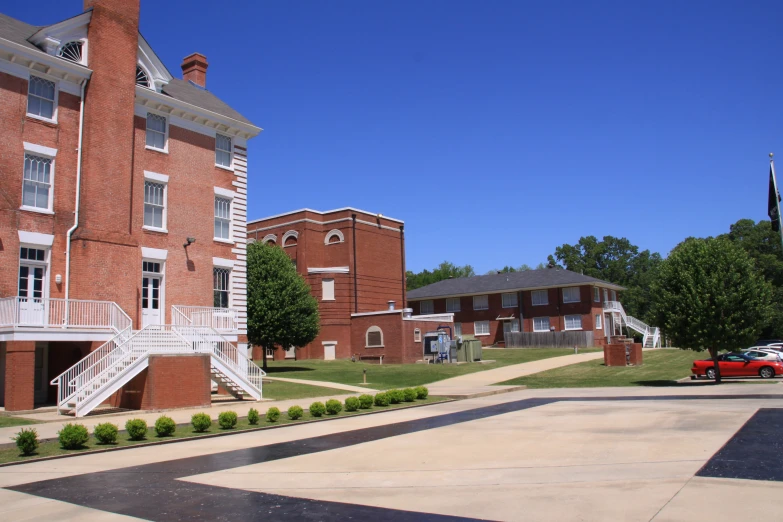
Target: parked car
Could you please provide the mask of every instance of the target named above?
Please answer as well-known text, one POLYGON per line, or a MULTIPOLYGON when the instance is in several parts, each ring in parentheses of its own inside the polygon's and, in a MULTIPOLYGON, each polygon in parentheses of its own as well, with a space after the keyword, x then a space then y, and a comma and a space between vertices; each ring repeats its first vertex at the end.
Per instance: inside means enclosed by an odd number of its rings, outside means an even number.
MULTIPOLYGON (((776 361, 771 361, 756 359, 744 354, 736 353, 726 353, 718 356, 718 363, 722 377, 759 376, 763 378, 771 378, 777 375, 783 375, 783 363, 776 361)), ((696 377, 705 376, 709 379, 714 379, 716 375, 713 359, 702 360, 694 361, 691 371, 696 377)))
POLYGON ((768 346, 773 344, 782 345, 783 345, 783 339, 761 339, 756 342, 755 345, 760 347, 763 346, 768 346))
POLYGON ((743 350, 742 353, 743 354, 756 359, 771 361, 783 361, 781 357, 781 352, 773 349, 765 348, 754 347, 746 350, 743 350))

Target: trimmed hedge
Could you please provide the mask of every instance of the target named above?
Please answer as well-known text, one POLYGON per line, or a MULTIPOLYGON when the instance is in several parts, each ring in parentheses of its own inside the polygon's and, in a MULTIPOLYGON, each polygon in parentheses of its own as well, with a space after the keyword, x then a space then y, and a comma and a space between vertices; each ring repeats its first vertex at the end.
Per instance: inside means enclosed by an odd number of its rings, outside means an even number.
POLYGON ((320 417, 326 412, 326 408, 324 404, 320 401, 316 401, 310 405, 309 409, 310 413, 313 417, 320 417))
POLYGON ((84 446, 89 438, 89 434, 87 428, 81 424, 69 423, 64 425, 62 429, 58 433, 58 439, 63 449, 78 449, 84 446))
POLYGON ((260 415, 258 411, 254 408, 251 408, 248 412, 248 423, 252 425, 257 425, 260 419, 260 415))
POLYGON ((191 419, 191 423, 193 427, 195 432, 202 433, 207 431, 211 427, 212 423, 212 419, 208 414, 204 413, 198 413, 193 415, 191 419))
POLYGON ((373 396, 369 394, 364 394, 359 396, 360 406, 361 409, 368 409, 372 407, 374 400, 373 396))
POLYGON ((109 423, 102 423, 95 426, 93 434, 97 441, 102 444, 116 444, 118 437, 119 429, 117 425, 109 423))
POLYGON ((390 402, 390 399, 388 394, 384 392, 380 392, 375 395, 374 400, 374 404, 377 406, 388 406, 390 402))
POLYGON ((176 430, 176 425, 175 421, 171 418, 165 415, 158 418, 155 423, 154 428, 157 436, 162 437, 170 436, 174 434, 176 430))
POLYGON ((281 413, 278 407, 271 407, 267 410, 266 415, 266 420, 269 422, 276 422, 279 418, 281 413))
POLYGON ((235 427, 238 421, 238 417, 236 412, 230 411, 224 411, 219 414, 218 421, 219 424, 222 429, 231 429, 235 427))
POLYGON ((288 416, 291 420, 297 420, 301 418, 302 418, 304 412, 302 408, 298 405, 294 405, 289 408, 287 412, 288 416))
POLYGON ((417 386, 415 389, 417 395, 417 399, 426 399, 428 396, 428 391, 427 387, 423 386, 417 386))
POLYGON ((386 392, 389 397, 390 404, 398 404, 404 401, 404 394, 402 390, 397 389, 393 389, 386 392))
POLYGON ((347 412, 352 412, 357 411, 360 407, 361 403, 359 398, 355 397, 348 397, 345 401, 345 408, 347 412))
POLYGON ((342 403, 335 399, 329 399, 325 404, 326 412, 331 415, 336 415, 342 411, 342 403))
POLYGON ((416 400, 417 396, 417 392, 412 388, 406 388, 403 390, 404 400, 406 402, 413 402, 416 400))
POLYGON ((135 441, 143 440, 146 436, 148 429, 146 421, 142 419, 130 419, 125 423, 125 428, 129 436, 129 439, 135 441))
POLYGON ((39 446, 39 442, 36 429, 32 428, 28 429, 22 428, 13 439, 17 447, 23 455, 28 456, 33 454, 39 446))

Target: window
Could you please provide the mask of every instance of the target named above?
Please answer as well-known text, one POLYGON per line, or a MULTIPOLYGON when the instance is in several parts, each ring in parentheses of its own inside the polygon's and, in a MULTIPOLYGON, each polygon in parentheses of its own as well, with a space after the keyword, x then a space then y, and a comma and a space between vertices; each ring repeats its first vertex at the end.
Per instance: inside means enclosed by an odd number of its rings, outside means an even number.
POLYGON ((55 108, 56 86, 54 82, 35 76, 31 75, 28 85, 28 93, 27 114, 50 120, 54 119, 55 108))
POLYGON ((326 245, 342 243, 344 242, 344 237, 343 233, 339 230, 333 229, 326 234, 324 242, 326 245))
POLYGON ((24 260, 37 261, 45 262, 46 258, 45 259, 46 252, 45 250, 25 247, 20 247, 20 260, 24 260))
POLYGON ((274 356, 274 348, 266 348, 265 351, 266 357, 269 358, 273 358, 274 356))
POLYGON ((578 315, 565 315, 565 330, 582 330, 582 316, 577 314, 578 315))
POLYGON ((213 267, 213 296, 214 294, 213 305, 216 308, 229 308, 230 298, 230 288, 229 284, 230 278, 230 269, 226 268, 213 267))
POLYGON ((532 306, 548 305, 548 291, 544 290, 531 291, 532 306))
POLYGON ((600 290, 598 287, 594 287, 593 290, 593 298, 594 302, 600 302, 600 290))
POLYGON ((533 326, 534 332, 548 332, 550 329, 550 322, 549 317, 540 317, 533 319, 533 326))
POLYGON ((563 291, 563 303, 569 303, 580 302, 580 287, 570 287, 568 288, 563 288, 562 293, 563 291))
POLYGON ((231 198, 215 197, 214 208, 215 206, 214 229, 214 238, 230 240, 231 208, 231 198))
POLYGON ((474 324, 474 335, 478 336, 485 335, 490 335, 490 321, 475 321, 474 324))
POLYGON ((22 203, 23 207, 51 210, 51 199, 50 197, 52 181, 52 161, 51 159, 29 154, 25 154, 22 203))
POLYGON ((143 68, 139 65, 136 65, 136 84, 147 88, 151 88, 150 79, 149 81, 149 76, 143 68))
POLYGON ((454 336, 457 337, 462 336, 462 323, 454 323, 454 336))
POLYGON ((166 117, 151 113, 147 113, 146 136, 146 145, 147 147, 164 151, 166 150, 166 132, 167 122, 166 117))
POLYGON ((161 273, 161 263, 155 262, 143 261, 143 272, 152 273, 161 273))
POLYGON ((144 226, 161 230, 165 230, 165 195, 166 185, 162 183, 158 183, 150 181, 145 181, 144 189, 144 226))
POLYGON ((503 327, 504 333, 515 332, 519 332, 520 330, 519 325, 519 321, 516 319, 509 321, 504 321, 503 327))
POLYGON ((420 301, 420 314, 424 315, 428 314, 432 314, 434 311, 434 305, 432 300, 428 300, 424 301, 420 301))
POLYGON ((334 279, 322 279, 322 301, 335 301, 335 283, 334 279))
POLYGON ((232 164, 232 141, 230 137, 218 134, 216 135, 215 158, 216 165, 227 168, 231 168, 232 164))
POLYGON ((611 293, 611 297, 612 301, 617 301, 617 295, 615 290, 612 290, 611 293))
POLYGON ((366 347, 370 348, 375 347, 383 347, 383 335, 382 331, 379 327, 375 326, 371 326, 366 332, 366 347))
POLYGON ((595 329, 601 329, 602 327, 602 315, 600 314, 596 314, 595 317, 595 329))
MULTIPOLYGON (((46 287, 46 250, 33 248, 20 247, 20 258, 18 284, 18 296, 24 298, 40 299, 45 297, 46 287)), ((35 308, 33 309, 27 309, 22 313, 26 320, 35 319, 36 324, 43 319, 43 307, 39 310, 35 308), (40 311, 40 314, 29 314, 28 312, 40 311)), ((31 301, 25 300, 25 306, 31 301)))
POLYGON ((502 308, 513 308, 518 306, 518 298, 516 293, 503 293, 502 296, 502 308))
POLYGON ((83 42, 79 41, 73 41, 65 44, 60 48, 58 55, 63 58, 77 63, 82 63, 82 56, 83 42))
POLYGON ((421 330, 417 328, 415 329, 414 330, 414 342, 421 342, 421 330))
POLYGON ((459 312, 460 310, 460 299, 458 298, 447 298, 446 301, 446 311, 449 312, 459 312))
POLYGON ((296 246, 298 243, 298 232, 294 230, 290 230, 284 234, 282 238, 283 247, 287 247, 296 246))
POLYGON ((484 310, 488 309, 488 296, 486 295, 473 296, 473 310, 484 310))

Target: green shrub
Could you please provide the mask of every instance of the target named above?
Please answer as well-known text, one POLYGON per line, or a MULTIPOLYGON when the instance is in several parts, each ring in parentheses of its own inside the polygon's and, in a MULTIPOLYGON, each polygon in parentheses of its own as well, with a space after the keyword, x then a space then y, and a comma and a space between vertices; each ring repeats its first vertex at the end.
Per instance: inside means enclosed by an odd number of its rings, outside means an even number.
POLYGON ((84 446, 89 438, 89 434, 87 428, 81 424, 69 423, 64 425, 62 429, 58 433, 59 441, 63 449, 78 449, 84 446))
POLYGON ((267 410, 266 415, 266 420, 269 422, 276 422, 279 418, 281 414, 279 408, 275 407, 271 407, 267 410))
POLYGON ((393 389, 386 392, 389 398, 390 404, 398 404, 404 401, 404 394, 402 390, 397 389, 393 389))
POLYGON ((28 429, 22 428, 13 439, 16 445, 23 455, 32 455, 39 446, 39 442, 36 429, 32 428, 28 429))
POLYGON ((417 396, 417 392, 412 388, 406 388, 403 390, 404 400, 406 402, 413 402, 416 400, 417 396))
POLYGON ((310 413, 313 417, 320 417, 326 412, 326 408, 324 404, 320 401, 316 401, 310 405, 309 409, 310 413))
POLYGON ((248 412, 248 423, 252 425, 257 425, 260 419, 259 411, 254 408, 251 408, 248 412))
POLYGON ((212 419, 208 414, 204 413, 197 413, 192 416, 191 421, 193 427, 195 432, 202 433, 207 431, 211 427, 212 423, 212 419))
POLYGON ((94 431, 94 437, 102 444, 115 444, 117 441, 119 430, 117 425, 109 423, 102 423, 95 426, 94 431))
POLYGON ((417 397, 417 399, 426 399, 428 396, 428 389, 424 386, 417 386, 415 389, 417 397))
POLYGON ((300 406, 296 405, 294 405, 289 408, 287 413, 289 418, 292 420, 297 420, 303 417, 303 410, 300 406))
POLYGON ((146 422, 142 419, 130 419, 125 423, 125 428, 129 436, 129 440, 136 441, 143 440, 146 436, 148 428, 146 422))
POLYGON ((328 414, 332 415, 336 415, 342 411, 342 403, 335 399, 330 399, 325 403, 325 407, 328 414))
POLYGON ((235 427, 237 423, 238 419, 236 412, 230 411, 224 411, 219 414, 218 421, 221 428, 226 429, 231 429, 235 427))
POLYGON ((345 401, 345 407, 346 411, 351 412, 357 411, 361 405, 360 399, 356 397, 348 397, 345 401))
POLYGON ((156 421, 154 427, 157 436, 162 437, 169 436, 173 435, 176 429, 176 425, 175 421, 171 418, 167 416, 160 416, 156 421))
POLYGON ((390 398, 388 394, 384 392, 380 392, 375 395, 374 400, 374 404, 377 406, 388 406, 390 402, 390 398))
POLYGON ((360 408, 363 409, 368 409, 372 407, 374 400, 373 396, 369 394, 364 394, 359 396, 360 408))

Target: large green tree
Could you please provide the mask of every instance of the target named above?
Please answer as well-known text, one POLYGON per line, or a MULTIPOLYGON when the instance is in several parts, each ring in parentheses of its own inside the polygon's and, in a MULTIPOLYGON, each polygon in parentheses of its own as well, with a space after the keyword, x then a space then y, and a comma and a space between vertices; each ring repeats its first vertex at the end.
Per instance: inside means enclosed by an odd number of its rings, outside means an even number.
POLYGON ((418 288, 443 280, 451 278, 471 277, 476 275, 474 268, 470 265, 458 266, 444 260, 438 267, 431 271, 425 269, 421 272, 415 273, 411 271, 406 271, 406 286, 409 291, 418 288))
MULTIPOLYGON (((248 323, 248 339, 251 344, 274 349, 303 346, 315 339, 319 331, 319 315, 317 302, 310 292, 310 287, 296 269, 288 255, 280 247, 254 242, 247 247, 247 264, 248 290, 247 301, 248 323)), ((263 368, 267 368, 266 356, 263 356, 263 368)))
POLYGON ((769 320, 771 309, 772 288, 749 255, 739 246, 725 238, 689 239, 678 245, 662 263, 652 283, 652 313, 663 332, 676 346, 699 351, 708 349, 715 363, 716 382, 720 382, 720 371, 716 356, 722 350, 732 350, 752 344, 769 320))

